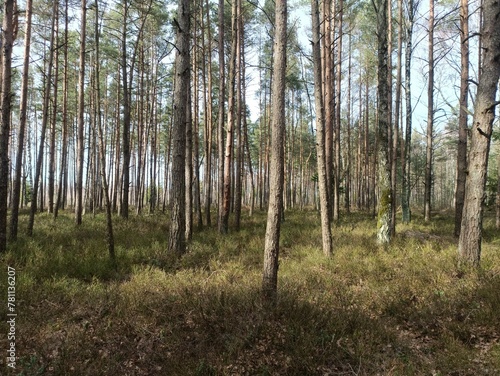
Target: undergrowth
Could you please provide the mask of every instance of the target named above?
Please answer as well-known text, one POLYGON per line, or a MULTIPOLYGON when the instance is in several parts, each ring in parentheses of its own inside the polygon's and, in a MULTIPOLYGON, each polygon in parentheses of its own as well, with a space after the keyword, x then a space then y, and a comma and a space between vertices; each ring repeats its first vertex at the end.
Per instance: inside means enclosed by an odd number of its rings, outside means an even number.
MULTIPOLYGON (((286 212, 281 238, 278 303, 272 309, 262 302, 260 293, 265 225, 265 213, 244 218, 241 231, 222 236, 212 227, 196 231, 187 253, 180 260, 167 254, 168 217, 161 215, 133 217, 127 221, 115 217, 117 267, 109 262, 106 248, 104 215, 88 218, 77 228, 70 213, 62 213, 55 223, 47 214, 37 217, 34 237, 21 237, 2 258, 2 264, 16 268, 17 336, 17 369, 10 374, 30 375, 495 375, 500 373, 500 236, 491 223, 486 221, 482 266, 479 270, 458 266, 452 219, 442 215, 429 225, 417 218, 409 225, 398 225, 398 235, 386 250, 376 244, 375 221, 360 212, 346 216, 333 228, 335 255, 328 260, 321 254, 321 235, 317 211, 286 212)), ((6 291, 7 278, 1 278, 0 289, 6 291)), ((6 321, 0 323, 0 332, 7 333, 6 321)), ((2 357, 2 374, 9 373, 2 357)), ((3 304, 0 311, 5 318, 7 308, 3 304)))

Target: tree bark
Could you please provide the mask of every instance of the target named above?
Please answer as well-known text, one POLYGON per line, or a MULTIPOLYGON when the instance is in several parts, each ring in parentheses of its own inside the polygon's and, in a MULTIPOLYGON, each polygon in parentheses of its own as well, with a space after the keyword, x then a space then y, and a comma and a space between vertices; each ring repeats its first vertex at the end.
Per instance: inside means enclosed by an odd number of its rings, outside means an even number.
POLYGON ((328 191, 326 173, 325 146, 325 112, 323 98, 321 91, 322 74, 320 44, 320 32, 319 17, 318 0, 311 0, 312 20, 312 42, 314 71, 316 119, 316 142, 317 158, 318 180, 320 200, 320 208, 322 235, 323 253, 329 258, 333 252, 333 248, 331 230, 331 224, 329 212, 328 191))
POLYGON ((495 0, 484 0, 484 20, 481 30, 483 48, 482 71, 477 90, 474 111, 470 149, 468 163, 465 198, 458 249, 459 257, 465 262, 479 266, 481 253, 483 207, 488 164, 488 158, 496 106, 500 103, 496 99, 497 88, 500 76, 500 29, 497 24, 500 16, 500 3, 495 0))
POLYGON ((233 146, 234 142, 233 137, 236 111, 235 106, 235 92, 236 70, 236 62, 238 42, 238 9, 237 4, 238 0, 234 0, 232 7, 232 37, 229 67, 229 87, 228 110, 227 129, 224 158, 224 175, 222 217, 222 222, 221 233, 227 233, 229 226, 229 218, 231 202, 231 178, 233 151, 233 146))
POLYGON ((272 126, 271 143, 270 192, 265 241, 263 282, 262 286, 264 297, 275 301, 277 293, 277 283, 281 214, 283 203, 284 161, 284 151, 283 140, 285 128, 285 94, 287 19, 287 0, 276 0, 275 7, 275 35, 273 52, 273 62, 274 76, 272 88, 272 103, 273 109, 271 122, 272 126))
MULTIPOLYGON (((53 92, 52 115, 50 130, 49 149, 48 183, 48 213, 53 214, 54 210, 55 183, 56 163, 56 127, 58 108, 58 84, 57 84, 59 77, 59 49, 56 47, 54 59, 54 83, 53 92)), ((54 16, 56 18, 55 23, 55 31, 56 45, 59 45, 59 12, 56 12, 54 16)))
POLYGON ((190 81, 190 0, 179 0, 176 23, 177 27, 175 68, 176 82, 174 93, 173 120, 172 141, 173 139, 172 153, 173 157, 172 166, 172 184, 171 205, 170 234, 168 248, 169 252, 173 253, 180 256, 186 251, 185 232, 186 224, 185 201, 185 168, 187 107, 190 81))
POLYGON ((336 83, 335 118, 335 140, 334 151, 335 149, 334 166, 335 170, 334 177, 333 198, 331 204, 333 205, 332 210, 332 217, 334 222, 338 224, 340 217, 340 197, 341 169, 342 160, 341 159, 341 114, 342 67, 343 19, 343 10, 344 4, 343 0, 339 0, 339 6, 338 15, 339 19, 338 24, 337 61, 336 63, 337 67, 335 85, 336 83))
POLYGON ((411 157, 412 119, 411 82, 411 63, 413 48, 412 40, 414 20, 414 4, 413 0, 408 0, 408 18, 406 30, 405 68, 405 104, 406 108, 405 129, 405 139, 404 148, 402 193, 402 223, 409 223, 411 219, 410 199, 411 191, 410 179, 411 175, 411 157))
POLYGON ((427 123, 426 146, 426 157, 425 180, 424 203, 424 221, 430 221, 431 215, 431 203, 433 174, 433 142, 434 120, 434 37, 434 0, 430 0, 429 5, 428 57, 428 65, 429 69, 428 74, 428 108, 427 123))
POLYGON ((27 0, 26 7, 25 33, 24 46, 24 53, 22 79, 21 87, 20 108, 20 113, 18 138, 15 173, 15 179, 12 200, 12 209, 10 227, 10 236, 12 241, 17 240, 18 226, 19 207, 21 199, 21 190, 23 155, 24 148, 27 118, 28 87, 29 77, 30 56, 32 21, 32 0, 27 0))
POLYGON ((77 168, 76 195, 75 220, 77 225, 82 224, 83 202, 83 180, 84 158, 84 152, 85 148, 84 141, 84 118, 85 104, 84 100, 85 78, 85 60, 86 38, 86 15, 87 9, 86 0, 81 0, 81 11, 80 54, 78 102, 78 116, 77 139, 77 168))
POLYGON ((129 84, 131 84, 128 79, 127 60, 128 62, 127 43, 127 30, 128 4, 126 0, 124 5, 121 53, 121 59, 123 99, 123 115, 122 148, 123 157, 121 182, 122 186, 122 191, 120 207, 120 216, 123 218, 128 219, 129 207, 129 196, 130 174, 130 134, 131 112, 130 97, 129 84))
POLYGON ((380 192, 380 196, 378 206, 378 220, 377 237, 379 244, 386 245, 391 241, 391 221, 392 199, 391 172, 391 166, 389 158, 389 120, 390 118, 388 100, 388 43, 387 26, 388 22, 387 17, 387 0, 377 0, 377 14, 378 60, 378 84, 377 88, 378 98, 378 128, 377 132, 378 148, 378 181, 380 192))
MULTIPOLYGON (((43 108, 40 140, 38 146, 38 154, 36 162, 35 173, 33 187, 30 213, 27 234, 33 236, 34 218, 37 210, 38 190, 40 186, 40 179, 42 170, 44 151, 46 132, 49 114, 50 92, 51 87, 50 83, 52 79, 53 60, 54 56, 53 50, 55 45, 55 16, 52 16, 51 35, 49 47, 49 52, 46 77, 44 91, 43 108)), ((52 14, 55 15, 57 9, 58 1, 53 2, 52 14)), ((40 197, 44 197, 41 193, 40 197)))
POLYGON ((69 9, 68 0, 65 0, 65 12, 64 10, 65 17, 64 40, 64 68, 63 77, 62 120, 62 129, 61 133, 62 143, 61 160, 59 176, 59 184, 54 211, 54 219, 58 218, 59 209, 64 208, 65 200, 65 194, 64 194, 67 184, 68 138, 68 84, 69 76, 68 72, 69 68, 68 61, 68 46, 69 34, 68 30, 69 26, 69 9))
POLYGON ((468 127, 468 117, 469 65, 469 35, 468 20, 469 16, 468 9, 468 0, 461 0, 460 7, 460 28, 461 50, 461 67, 459 113, 459 128, 457 152, 457 174, 455 196, 455 223, 454 234, 458 237, 460 232, 465 193, 465 184, 467 173, 467 149, 468 127))
POLYGON ((219 0, 218 10, 219 16, 218 32, 219 31, 218 41, 219 73, 219 92, 218 125, 217 133, 218 135, 218 198, 218 229, 220 233, 224 233, 223 219, 224 211, 223 207, 224 195, 223 196, 224 188, 224 135, 225 113, 225 74, 224 35, 224 0, 219 0))
POLYGON ((5 0, 3 8, 2 45, 1 51, 3 60, 2 64, 1 91, 0 103, 1 109, 0 144, 0 253, 6 252, 7 248, 7 222, 8 200, 9 164, 9 143, 11 124, 12 100, 12 54, 14 39, 14 25, 13 27, 15 0, 5 0))
POLYGON ((101 101, 100 78, 100 49, 99 41, 100 37, 99 22, 99 11, 98 2, 95 2, 95 66, 94 64, 96 86, 95 95, 97 115, 97 122, 98 138, 100 162, 100 172, 101 176, 105 202, 106 212, 107 236, 108 250, 109 256, 113 263, 116 261, 114 246, 114 237, 112 215, 112 209, 109 191, 109 187, 106 174, 106 158, 105 141, 101 117, 101 101))
POLYGON ((203 39, 203 55, 207 57, 207 65, 203 64, 202 70, 204 78, 203 78, 205 89, 203 94, 204 98, 205 145, 204 193, 205 195, 205 211, 206 223, 209 228, 211 225, 211 214, 212 192, 212 153, 213 131, 213 110, 212 75, 212 36, 209 5, 208 0, 206 0, 205 6, 206 10, 206 23, 203 28, 202 34, 203 38, 206 28, 208 42, 203 39))

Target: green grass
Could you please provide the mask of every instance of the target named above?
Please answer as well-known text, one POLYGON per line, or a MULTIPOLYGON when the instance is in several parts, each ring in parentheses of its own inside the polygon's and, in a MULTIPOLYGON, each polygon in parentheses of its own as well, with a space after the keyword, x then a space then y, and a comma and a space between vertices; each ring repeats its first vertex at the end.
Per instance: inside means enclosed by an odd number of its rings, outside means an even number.
MULTIPOLYGON (((222 236, 214 229, 204 229, 195 233, 187 254, 179 260, 166 254, 168 227, 168 218, 162 215, 133 217, 127 221, 115 217, 117 269, 108 260, 105 238, 105 217, 87 217, 77 229, 70 213, 63 213, 55 223, 47 214, 37 217, 34 236, 20 238, 2 258, 2 264, 17 268, 17 354, 19 358, 15 374, 24 375, 483 375, 500 375, 500 234, 487 219, 481 270, 457 266, 456 241, 451 235, 454 223, 444 215, 427 224, 417 217, 410 225, 398 226, 399 235, 387 250, 377 247, 375 232, 376 221, 361 213, 353 213, 333 228, 335 252, 333 258, 325 259, 321 252, 321 237, 318 214, 312 211, 287 213, 281 240, 278 303, 272 309, 262 302, 260 292, 265 226, 265 212, 244 218, 241 231, 222 236)), ((0 289, 6 291, 6 278, 1 278, 0 289)), ((2 321, 0 331, 7 334, 7 325, 2 321)), ((1 305, 0 312, 5 318, 6 306, 1 305)), ((2 375, 6 368, 2 357, 2 375)))

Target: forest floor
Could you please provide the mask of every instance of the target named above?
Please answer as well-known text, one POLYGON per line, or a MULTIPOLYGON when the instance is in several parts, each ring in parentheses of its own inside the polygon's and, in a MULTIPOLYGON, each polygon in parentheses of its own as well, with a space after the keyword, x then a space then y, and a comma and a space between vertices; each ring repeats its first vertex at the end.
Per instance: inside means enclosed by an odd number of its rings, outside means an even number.
MULTIPOLYGON (((361 213, 345 215, 340 224, 333 229, 335 252, 330 260, 321 254, 321 237, 318 214, 313 211, 287 213, 282 228, 277 306, 269 307, 262 302, 260 293, 266 213, 244 218, 241 231, 222 236, 213 228, 196 231, 188 253, 178 260, 167 255, 168 218, 162 215, 131 217, 128 221, 114 218, 118 269, 114 269, 107 256, 104 215, 86 216, 82 225, 76 229, 71 213, 62 213, 55 223, 47 213, 37 216, 33 238, 22 236, 1 259, 3 265, 16 269, 16 369, 12 372, 6 365, 8 323, 4 319, 0 324, 2 352, 0 375, 318 375, 500 375, 500 233, 494 228, 492 219, 486 217, 481 268, 477 270, 458 265, 451 215, 437 213, 428 225, 418 217, 408 226, 397 224, 398 236, 386 250, 376 245, 376 221, 361 213)), ((7 289, 7 274, 2 270, 0 285, 4 301, 7 289)), ((7 317, 7 307, 3 302, 0 311, 2 317, 7 317)), ((21 217, 21 230, 26 226, 27 218, 21 217)))

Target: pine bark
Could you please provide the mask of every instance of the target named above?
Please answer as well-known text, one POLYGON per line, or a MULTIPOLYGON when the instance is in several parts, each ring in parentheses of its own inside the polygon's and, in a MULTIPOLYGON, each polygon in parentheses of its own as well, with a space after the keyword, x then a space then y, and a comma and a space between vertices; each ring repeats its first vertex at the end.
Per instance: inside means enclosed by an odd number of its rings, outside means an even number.
POLYGON ((112 209, 109 191, 109 187, 106 172, 106 159, 105 140, 102 122, 101 111, 100 69, 100 48, 99 41, 100 37, 99 22, 99 11, 98 2, 96 2, 95 7, 95 66, 94 64, 96 86, 95 95, 97 118, 96 118, 98 134, 99 155, 100 159, 99 163, 106 210, 107 237, 108 251, 111 260, 115 263, 114 237, 112 215, 112 209))
POLYGON ((339 19, 338 23, 337 60, 336 64, 337 66, 335 85, 336 83, 335 118, 335 140, 334 151, 335 149, 334 166, 335 170, 334 177, 333 199, 331 200, 332 208, 332 215, 333 221, 337 223, 340 218, 340 186, 342 178, 341 169, 342 160, 341 159, 341 102, 342 92, 341 94, 342 86, 342 54, 343 32, 343 10, 344 4, 343 0, 339 0, 339 6, 338 15, 339 19))
POLYGON ((275 300, 277 291, 278 262, 281 216, 283 201, 284 167, 284 149, 283 140, 285 129, 285 88, 286 66, 287 0, 276 0, 275 7, 275 35, 273 53, 273 68, 272 103, 273 109, 272 113, 271 126, 270 191, 265 241, 263 282, 262 286, 264 297, 275 300))
POLYGON ((478 84, 474 108, 474 113, 471 133, 471 143, 468 162, 465 199, 458 247, 459 257, 465 262, 478 266, 480 265, 481 251, 483 209, 488 163, 488 157, 495 116, 495 110, 499 103, 496 97, 500 73, 500 29, 497 22, 500 17, 500 3, 495 0, 484 0, 484 20, 481 30, 481 35, 483 48, 482 71, 478 84))
POLYGON ((414 4, 413 0, 408 0, 408 18, 406 32, 405 67, 405 105, 406 109, 405 114, 405 139, 404 148, 403 169, 402 173, 403 177, 402 186, 402 223, 409 223, 411 219, 410 199, 411 191, 410 179, 411 175, 411 161, 410 157, 411 151, 412 127, 412 115, 411 86, 411 63, 413 48, 412 39, 413 35, 414 15, 414 4))
POLYGON ((123 218, 128 219, 129 209, 129 196, 130 174, 130 130, 131 116, 130 93, 129 86, 128 73, 127 66, 128 62, 127 43, 127 32, 128 4, 126 0, 124 4, 121 55, 121 68, 123 96, 123 119, 122 142, 122 152, 123 157, 121 183, 122 190, 120 206, 120 216, 123 218))
POLYGON ((168 249, 170 252, 180 256, 185 252, 186 248, 185 234, 186 224, 185 201, 185 168, 187 107, 190 81, 190 41, 189 37, 190 29, 190 0, 179 0, 176 23, 177 27, 175 68, 176 82, 174 93, 173 120, 172 139, 173 143, 172 148, 172 182, 171 205, 171 212, 168 249))
POLYGON ((78 101, 78 116, 77 139, 77 171, 76 194, 75 220, 77 225, 82 224, 83 202, 83 181, 84 159, 84 152, 85 148, 84 141, 84 116, 85 106, 84 97, 85 81, 85 60, 86 38, 86 19, 87 9, 86 0, 82 0, 81 5, 80 55, 78 101))
MULTIPOLYGON (((41 133, 38 148, 38 153, 36 163, 33 187, 30 213, 27 234, 33 236, 34 218, 37 210, 39 189, 41 185, 40 183, 42 170, 47 125, 49 117, 51 85, 54 53, 53 52, 55 44, 55 16, 52 17, 51 34, 49 47, 47 69, 44 92, 42 115, 41 133)), ((54 0, 52 11, 54 15, 57 10, 58 2, 54 0)), ((42 191, 39 196, 43 198, 42 191)))
POLYGON ((431 205, 432 185, 433 179, 432 174, 433 168, 433 142, 434 120, 434 56, 434 0, 430 0, 429 5, 428 57, 428 65, 429 69, 428 74, 428 89, 427 93, 428 99, 427 129, 426 140, 426 157, 425 180, 424 203, 424 221, 430 221, 431 215, 431 205))
POLYGON ((224 232, 223 219, 224 211, 223 207, 224 195, 223 196, 224 188, 224 135, 225 113, 225 99, 226 93, 225 78, 225 74, 224 33, 224 0, 219 0, 218 13, 220 14, 218 28, 219 33, 218 38, 219 73, 219 91, 218 126, 217 130, 218 138, 218 207, 218 230, 222 233, 224 232))
POLYGON ((0 138, 0 253, 6 252, 7 248, 7 222, 8 200, 9 164, 9 143, 11 124, 12 100, 12 55, 14 39, 14 29, 13 24, 15 0, 5 0, 3 8, 2 45, 1 53, 2 57, 1 95, 0 99, 1 113, 0 138))
POLYGON ((457 174, 455 196, 455 223, 454 234, 458 237, 460 232, 465 193, 465 184, 467 173, 467 155, 468 121, 468 106, 469 76, 469 53, 468 0, 461 0, 460 7, 460 28, 461 50, 461 67, 459 113, 459 128, 457 152, 457 174))
POLYGON ((63 53, 64 59, 63 85, 62 92, 63 90, 62 107, 62 129, 61 134, 62 141, 61 161, 59 175, 59 183, 56 201, 54 211, 54 219, 58 218, 59 209, 64 208, 65 200, 65 190, 67 186, 67 172, 68 156, 67 158, 68 150, 68 90, 69 72, 68 74, 69 66, 68 61, 69 21, 69 7, 68 0, 65 0, 65 9, 64 13, 65 17, 64 40, 64 49, 63 53))
POLYGON ((322 74, 320 44, 320 29, 318 0, 311 0, 312 20, 312 41, 314 70, 316 119, 316 143, 317 159, 318 179, 320 202, 320 210, 322 234, 323 253, 328 257, 332 256, 333 250, 328 196, 327 177, 326 172, 327 168, 325 154, 325 113, 323 97, 321 91, 322 74))
POLYGON ((18 137, 15 172, 14 186, 12 198, 12 209, 10 227, 10 236, 12 241, 17 240, 18 226, 19 207, 21 199, 21 190, 23 155, 25 139, 27 116, 28 89, 29 75, 32 20, 32 0, 27 0, 26 7, 25 29, 24 50, 23 66, 20 103, 20 113, 18 137))

